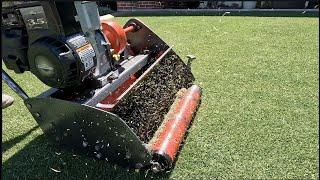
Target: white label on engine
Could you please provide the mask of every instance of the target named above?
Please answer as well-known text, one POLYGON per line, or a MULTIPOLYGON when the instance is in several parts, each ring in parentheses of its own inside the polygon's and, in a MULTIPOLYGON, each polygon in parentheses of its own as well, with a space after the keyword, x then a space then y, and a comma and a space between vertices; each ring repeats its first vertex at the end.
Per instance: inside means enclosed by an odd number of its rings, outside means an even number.
POLYGON ((95 53, 91 44, 87 44, 77 49, 76 50, 79 56, 82 63, 84 64, 85 70, 86 71, 94 66, 94 59, 93 59, 95 55, 95 53))
POLYGON ((66 41, 69 43, 75 48, 77 49, 78 48, 82 47, 82 46, 87 44, 88 43, 84 36, 82 35, 76 34, 76 35, 69 37, 70 38, 66 41))

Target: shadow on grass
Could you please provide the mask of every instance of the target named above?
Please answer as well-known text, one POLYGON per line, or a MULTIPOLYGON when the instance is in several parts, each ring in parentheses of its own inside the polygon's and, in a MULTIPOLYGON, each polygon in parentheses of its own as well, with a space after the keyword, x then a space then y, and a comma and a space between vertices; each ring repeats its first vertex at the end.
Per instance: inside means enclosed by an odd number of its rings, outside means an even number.
POLYGON ((2 143, 2 153, 3 153, 14 146, 16 144, 20 142, 24 139, 34 131, 38 129, 39 127, 40 126, 36 126, 34 127, 24 134, 23 134, 12 139, 2 143))
MULTIPOLYGON (((2 175, 3 179, 168 179, 170 175, 170 172, 166 172, 155 174, 150 171, 142 171, 129 170, 109 163, 104 160, 98 160, 73 151, 71 150, 61 149, 54 144, 49 142, 46 136, 40 135, 2 164, 2 175)), ((12 146, 18 139, 16 141, 12 140, 9 144, 5 145, 4 147, 12 146)))

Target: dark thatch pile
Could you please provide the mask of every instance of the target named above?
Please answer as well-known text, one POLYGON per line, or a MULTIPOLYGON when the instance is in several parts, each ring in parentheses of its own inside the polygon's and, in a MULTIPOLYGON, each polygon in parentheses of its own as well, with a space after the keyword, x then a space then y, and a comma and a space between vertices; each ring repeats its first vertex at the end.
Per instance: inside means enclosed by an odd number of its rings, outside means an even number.
POLYGON ((153 70, 143 81, 133 88, 131 92, 114 108, 113 112, 121 117, 139 138, 142 142, 148 143, 151 139, 163 120, 175 98, 175 94, 182 88, 187 88, 191 86, 194 78, 187 66, 182 62, 180 58, 175 55, 167 55, 153 70))

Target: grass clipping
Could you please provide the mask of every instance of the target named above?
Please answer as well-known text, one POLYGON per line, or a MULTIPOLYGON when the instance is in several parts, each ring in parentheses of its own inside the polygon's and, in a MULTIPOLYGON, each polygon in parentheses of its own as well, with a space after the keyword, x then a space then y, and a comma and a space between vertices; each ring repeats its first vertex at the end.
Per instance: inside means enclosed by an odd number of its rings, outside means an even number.
POLYGON ((168 55, 160 61, 159 65, 155 67, 149 75, 142 80, 142 82, 132 89, 126 97, 120 101, 113 111, 116 114, 120 116, 133 131, 143 142, 148 143, 152 138, 154 134, 160 126, 171 106, 174 101, 176 93, 182 88, 187 88, 191 86, 194 80, 194 78, 189 69, 180 58, 175 55, 168 55))

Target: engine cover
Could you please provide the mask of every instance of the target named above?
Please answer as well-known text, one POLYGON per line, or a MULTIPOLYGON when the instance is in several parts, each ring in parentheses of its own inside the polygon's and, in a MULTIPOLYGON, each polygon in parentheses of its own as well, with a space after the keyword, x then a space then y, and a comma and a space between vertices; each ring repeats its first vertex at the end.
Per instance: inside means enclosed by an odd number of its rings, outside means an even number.
POLYGON ((45 37, 38 40, 31 44, 28 50, 28 58, 30 67, 30 71, 44 83, 48 86, 61 89, 65 89, 76 88, 80 86, 84 80, 86 78, 91 75, 93 71, 96 64, 95 55, 94 51, 90 43, 88 43, 84 36, 80 34, 76 34, 65 39, 60 39, 52 37, 45 37))

